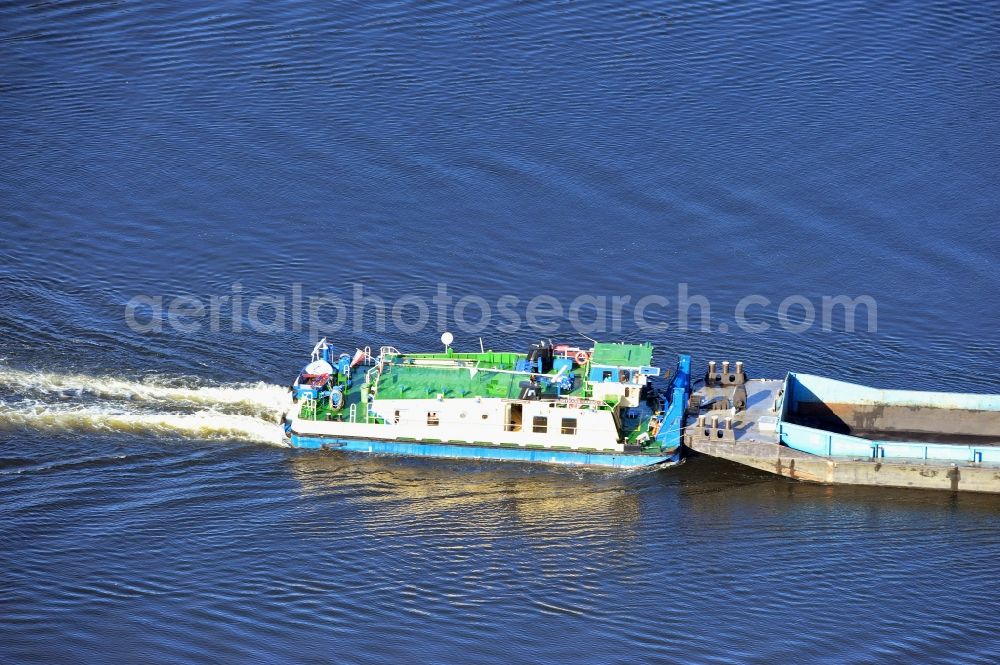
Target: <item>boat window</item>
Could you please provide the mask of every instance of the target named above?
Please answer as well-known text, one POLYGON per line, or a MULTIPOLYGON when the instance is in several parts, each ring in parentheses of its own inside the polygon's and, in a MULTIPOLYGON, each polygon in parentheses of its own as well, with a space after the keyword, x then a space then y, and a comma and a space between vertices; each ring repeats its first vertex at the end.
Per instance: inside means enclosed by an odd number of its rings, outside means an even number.
POLYGON ((612 371, 608 370, 604 370, 602 374, 602 381, 610 381, 612 378, 612 371))
POLYGON ((507 431, 521 431, 522 425, 522 413, 523 409, 521 404, 511 404, 508 408, 508 416, 507 431))
POLYGON ((561 425, 561 434, 575 435, 577 430, 577 418, 563 418, 561 425))
POLYGON ((397 410, 394 413, 394 423, 399 423, 400 419, 400 412, 401 411, 397 410))
POLYGON ((437 412, 429 412, 427 416, 427 426, 439 426, 439 420, 437 412))
POLYGON ((547 433, 547 426, 548 418, 544 416, 535 416, 532 421, 533 433, 547 433))

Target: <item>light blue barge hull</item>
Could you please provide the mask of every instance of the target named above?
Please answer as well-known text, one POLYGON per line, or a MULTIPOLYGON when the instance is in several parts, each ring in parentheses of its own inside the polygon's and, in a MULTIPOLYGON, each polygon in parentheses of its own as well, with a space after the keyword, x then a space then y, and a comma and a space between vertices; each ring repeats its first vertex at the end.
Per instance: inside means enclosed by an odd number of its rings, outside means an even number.
POLYGON ((890 458, 947 462, 1000 463, 1000 395, 878 389, 817 376, 792 372, 787 375, 784 386, 784 397, 778 425, 781 442, 791 448, 822 457, 877 459, 890 458), (905 431, 912 428, 923 440, 906 440, 906 436, 883 440, 876 434, 861 436, 831 431, 823 427, 793 422, 793 414, 802 411, 822 413, 825 420, 846 427, 855 426, 905 431), (957 435, 978 441, 965 444, 947 441, 957 435))
POLYGON ((679 448, 673 452, 660 455, 594 453, 564 450, 513 448, 461 444, 388 441, 383 440, 351 439, 301 436, 291 433, 291 446, 299 448, 330 449, 364 453, 403 456, 508 461, 552 464, 572 466, 589 466, 619 468, 639 468, 680 461, 681 452, 679 448))

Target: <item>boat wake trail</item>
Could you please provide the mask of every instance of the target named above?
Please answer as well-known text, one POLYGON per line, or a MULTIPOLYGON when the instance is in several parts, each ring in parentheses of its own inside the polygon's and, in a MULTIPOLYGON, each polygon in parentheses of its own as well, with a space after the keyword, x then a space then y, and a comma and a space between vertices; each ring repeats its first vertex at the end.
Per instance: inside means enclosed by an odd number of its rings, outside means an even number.
POLYGON ((0 429, 27 428, 51 431, 65 430, 137 433, 194 439, 236 439, 282 445, 283 439, 277 423, 289 399, 285 387, 265 383, 222 385, 208 385, 196 379, 184 378, 146 377, 134 380, 115 377, 29 371, 0 367, 0 429))

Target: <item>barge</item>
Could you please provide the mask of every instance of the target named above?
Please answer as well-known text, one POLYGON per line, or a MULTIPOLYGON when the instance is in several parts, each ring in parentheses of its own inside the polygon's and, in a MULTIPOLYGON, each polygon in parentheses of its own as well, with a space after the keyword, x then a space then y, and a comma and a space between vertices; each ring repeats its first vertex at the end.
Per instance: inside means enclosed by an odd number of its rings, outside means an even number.
POLYGON ((795 479, 831 484, 847 484, 993 492, 1000 492, 1000 395, 992 395, 879 389, 792 371, 783 379, 748 379, 741 363, 711 363, 692 396, 683 442, 691 450, 795 479))
POLYGON ((310 360, 291 385, 292 403, 281 420, 292 446, 395 455, 461 458, 623 468, 669 465, 680 462, 683 419, 690 392, 690 356, 680 355, 668 374, 652 364, 653 345, 595 342, 591 348, 541 341, 524 353, 491 351, 457 352, 450 347, 451 336, 445 333, 443 353, 403 353, 391 346, 382 346, 376 355, 369 348, 338 354, 325 338, 315 345, 310 360), (653 379, 666 380, 666 389, 655 389, 653 379))

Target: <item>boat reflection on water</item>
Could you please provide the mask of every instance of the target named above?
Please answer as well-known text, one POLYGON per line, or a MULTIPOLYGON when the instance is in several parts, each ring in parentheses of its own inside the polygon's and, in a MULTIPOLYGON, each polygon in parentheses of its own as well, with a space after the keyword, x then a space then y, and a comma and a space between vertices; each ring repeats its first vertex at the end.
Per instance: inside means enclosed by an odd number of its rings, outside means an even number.
POLYGON ((614 472, 507 463, 407 458, 310 451, 288 457, 290 469, 305 497, 342 499, 356 506, 354 512, 377 524, 381 534, 396 528, 412 533, 414 527, 438 528, 485 533, 516 531, 534 538, 564 538, 572 534, 628 536, 639 520, 642 488, 657 472, 614 472))

